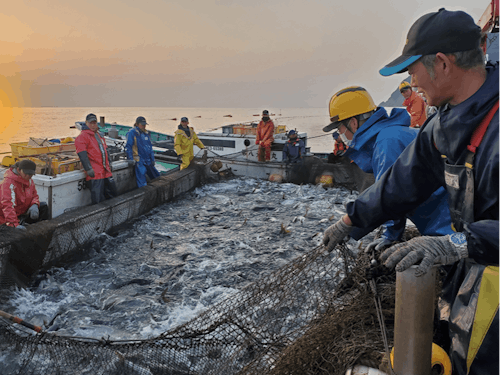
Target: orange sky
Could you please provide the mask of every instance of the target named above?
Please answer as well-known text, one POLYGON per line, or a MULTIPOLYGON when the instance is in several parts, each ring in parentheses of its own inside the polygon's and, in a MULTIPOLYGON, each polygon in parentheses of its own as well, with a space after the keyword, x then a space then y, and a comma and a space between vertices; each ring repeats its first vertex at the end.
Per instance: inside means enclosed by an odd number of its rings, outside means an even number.
POLYGON ((436 5, 435 0, 407 1, 363 1, 291 0, 287 1, 237 0, 144 0, 140 2, 129 0, 17 0, 3 4, 0 18, 0 106, 73 106, 238 107, 325 107, 332 94, 345 86, 362 85, 371 92, 376 102, 384 101, 405 76, 381 77, 377 71, 401 52, 409 26, 421 15, 441 8, 466 10, 477 21, 488 4, 486 0, 477 1, 447 0, 436 5))

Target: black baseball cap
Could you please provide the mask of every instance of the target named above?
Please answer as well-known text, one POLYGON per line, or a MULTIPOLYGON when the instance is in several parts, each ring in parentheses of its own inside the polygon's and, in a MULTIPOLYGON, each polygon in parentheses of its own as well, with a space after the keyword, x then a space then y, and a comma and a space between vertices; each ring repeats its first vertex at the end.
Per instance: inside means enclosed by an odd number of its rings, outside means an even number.
POLYGON ((429 13, 419 18, 411 27, 407 35, 406 42, 401 56, 385 66, 378 72, 383 76, 388 76, 407 71, 408 67, 424 55, 436 54, 440 52, 444 54, 471 50, 478 48, 480 44, 481 30, 470 15, 462 11, 449 11, 442 8, 437 12, 429 13))
POLYGON ((189 122, 187 117, 182 117, 181 120, 181 122, 189 122))
POLYGON ((22 170, 25 174, 34 175, 36 174, 36 163, 30 160, 26 159, 23 160, 18 163, 18 169, 22 170))
POLYGON ((95 121, 97 122, 97 116, 95 114, 91 113, 86 116, 86 122, 90 122, 95 121))
POLYGON ((148 123, 147 123, 145 118, 142 116, 138 116, 136 120, 136 124, 148 125, 148 123))
POLYGON ((262 114, 265 115, 269 115, 269 111, 267 110, 263 110, 262 114))

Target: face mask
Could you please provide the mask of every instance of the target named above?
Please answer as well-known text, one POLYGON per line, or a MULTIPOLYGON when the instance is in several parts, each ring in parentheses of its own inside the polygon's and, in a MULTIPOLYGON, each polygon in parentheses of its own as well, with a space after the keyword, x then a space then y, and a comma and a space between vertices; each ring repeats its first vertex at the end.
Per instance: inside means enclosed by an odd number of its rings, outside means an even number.
POLYGON ((262 117, 262 119, 265 123, 266 122, 271 118, 267 117, 262 117))
POLYGON ((351 145, 352 141, 353 140, 350 140, 346 137, 344 133, 339 135, 341 136, 340 137, 342 141, 345 145, 349 147, 351 145))

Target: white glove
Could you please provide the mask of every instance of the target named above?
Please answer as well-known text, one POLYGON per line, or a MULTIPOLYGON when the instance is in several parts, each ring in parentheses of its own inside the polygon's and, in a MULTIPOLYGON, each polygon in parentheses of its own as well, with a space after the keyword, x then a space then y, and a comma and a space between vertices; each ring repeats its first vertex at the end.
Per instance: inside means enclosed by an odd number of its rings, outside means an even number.
POLYGON ((395 245, 386 250, 379 258, 387 268, 392 269, 396 264, 396 271, 401 272, 421 261, 415 272, 415 276, 422 276, 434 265, 447 265, 452 264, 463 258, 468 257, 468 253, 466 237, 463 233, 455 233, 451 235, 433 237, 429 236, 416 237, 406 242, 395 245))
POLYGON ((324 231, 323 243, 328 251, 332 251, 335 247, 337 245, 351 232, 352 226, 346 224, 342 218, 324 231))
POLYGON ((33 220, 37 220, 39 217, 39 209, 37 204, 33 204, 28 210, 27 213, 29 217, 33 220))

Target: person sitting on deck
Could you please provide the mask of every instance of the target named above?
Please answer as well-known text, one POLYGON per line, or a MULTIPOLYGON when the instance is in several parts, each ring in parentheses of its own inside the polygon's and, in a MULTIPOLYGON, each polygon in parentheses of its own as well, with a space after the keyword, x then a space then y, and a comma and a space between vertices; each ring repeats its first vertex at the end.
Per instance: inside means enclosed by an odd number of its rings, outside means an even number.
MULTIPOLYGON (((341 138, 348 147, 343 156, 349 158, 365 172, 374 174, 376 181, 380 179, 384 172, 389 169, 403 151, 418 136, 418 130, 409 127, 410 121, 409 115, 404 109, 394 108, 389 117, 384 107, 376 107, 370 94, 363 87, 353 86, 339 91, 331 98, 329 107, 332 123, 323 129, 326 132, 337 128, 341 138)), ((453 233, 451 226, 451 220, 447 202, 447 194, 445 189, 440 187, 431 197, 408 216, 423 235, 444 235, 453 233)), ((375 250, 380 251, 402 239, 406 224, 406 216, 401 219, 387 222, 382 236, 368 245, 367 251, 375 250)), ((358 239, 368 233, 364 229, 353 233, 352 237, 358 239)))
POLYGON ((127 157, 135 166, 136 179, 138 188, 142 187, 147 185, 146 175, 151 180, 160 176, 160 174, 155 167, 155 160, 153 148, 149 132, 145 129, 147 124, 145 117, 138 116, 134 125, 134 128, 129 131, 127 135, 126 149, 127 157))
POLYGON ((259 123, 257 129, 256 140, 255 144, 259 146, 258 149, 258 161, 261 162, 269 161, 271 157, 271 145, 274 140, 273 136, 274 134, 274 122, 270 119, 268 110, 264 110, 262 114, 263 115, 262 119, 259 123))
POLYGON ((199 139, 194 131, 193 127, 189 127, 189 121, 187 117, 182 117, 180 125, 179 124, 178 129, 174 134, 174 147, 177 155, 182 157, 182 163, 180 167, 180 171, 188 167, 194 158, 193 145, 195 144, 201 149, 205 149, 205 147, 199 139))
POLYGON ((0 184, 0 225, 5 225, 21 229, 26 229, 25 224, 31 224, 43 220, 47 220, 49 212, 47 203, 43 202, 40 203, 35 184, 32 180, 32 176, 36 173, 36 164, 30 160, 25 159, 17 162, 8 170, 4 174, 3 180, 0 184))
POLYGON ((411 123, 410 127, 414 127, 417 128, 421 127, 427 118, 426 109, 426 104, 423 98, 413 90, 408 82, 404 81, 399 85, 399 89, 402 95, 405 99, 403 103, 411 117, 411 123))
POLYGON ((289 163, 299 163, 303 161, 303 157, 305 154, 305 146, 304 141, 298 138, 295 130, 290 130, 288 134, 288 139, 284 146, 283 151, 283 161, 289 163))
POLYGON ((90 186, 92 204, 96 204, 100 202, 113 197, 117 195, 117 188, 111 172, 109 157, 105 140, 98 132, 99 128, 96 115, 91 113, 87 115, 85 125, 83 124, 81 134, 75 140, 76 151, 81 161, 83 167, 86 173, 86 178, 87 182, 90 186))

